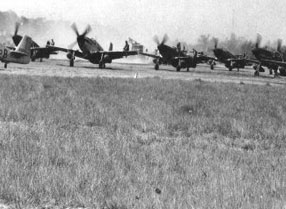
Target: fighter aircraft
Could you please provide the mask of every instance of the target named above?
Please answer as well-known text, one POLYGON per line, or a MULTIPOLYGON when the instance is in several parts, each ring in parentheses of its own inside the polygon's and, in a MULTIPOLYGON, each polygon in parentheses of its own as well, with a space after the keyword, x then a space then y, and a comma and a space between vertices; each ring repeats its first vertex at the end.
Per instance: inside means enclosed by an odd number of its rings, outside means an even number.
MULTIPOLYGON (((36 42, 32 40, 31 49, 31 60, 34 61, 37 59, 40 59, 41 62, 43 58, 49 59, 48 58, 53 54, 57 54, 56 50, 50 47, 48 47, 51 43, 53 46, 54 42, 53 40, 47 42, 47 46, 45 47, 40 47, 36 42)), ((17 22, 15 25, 15 29, 14 34, 12 37, 13 41, 16 47, 19 44, 22 39, 22 36, 17 34, 20 26, 20 23, 17 22)))
POLYGON ((127 41, 125 42, 125 46, 123 51, 113 51, 113 45, 114 44, 110 43, 109 51, 105 51, 95 39, 89 38, 88 39, 87 34, 91 31, 91 27, 88 25, 84 32, 80 35, 78 29, 75 23, 72 24, 72 29, 73 29, 77 37, 76 41, 69 46, 68 49, 57 47, 49 46, 52 48, 62 51, 67 52, 67 57, 70 61, 70 66, 73 67, 74 63, 75 57, 77 57, 88 60, 89 61, 94 64, 99 64, 99 68, 105 68, 105 63, 110 63, 115 59, 123 58, 125 56, 136 55, 139 53, 136 51, 129 51, 129 45, 127 41), (77 43, 81 51, 77 50, 73 50, 72 47, 77 43))
POLYGON ((154 65, 155 70, 158 70, 160 64, 169 64, 176 68, 177 71, 180 71, 182 67, 183 68, 187 68, 187 71, 189 71, 189 68, 195 68, 197 64, 197 53, 194 49, 194 55, 192 56, 187 54, 185 50, 181 50, 181 46, 179 42, 176 47, 171 47, 165 44, 168 40, 168 36, 165 34, 161 42, 159 40, 157 36, 154 36, 154 40, 157 45, 157 48, 160 54, 160 55, 151 54, 145 53, 140 53, 140 54, 154 58, 153 63, 154 61, 155 67, 154 65))
MULTIPOLYGON (((230 52, 222 48, 218 48, 217 46, 218 44, 218 40, 216 37, 214 40, 215 43, 213 51, 217 61, 218 61, 225 64, 225 67, 229 69, 229 71, 233 71, 231 70, 236 67, 239 72, 239 68, 245 68, 245 67, 247 63, 246 59, 246 55, 234 55, 230 52)), ((211 69, 214 69, 215 59, 212 59, 212 60, 210 63, 211 69)))
POLYGON ((276 77, 278 74, 278 68, 280 72, 280 75, 286 76, 286 71, 285 66, 286 68, 286 63, 284 62, 283 53, 281 52, 282 40, 278 38, 277 45, 277 50, 272 50, 265 48, 261 48, 260 46, 262 38, 260 34, 259 35, 258 33, 256 42, 255 47, 252 51, 252 52, 257 60, 250 60, 257 65, 254 66, 256 76, 259 76, 259 72, 263 72, 265 71, 263 67, 262 66, 268 67, 270 75, 271 74, 273 74, 273 69, 276 77))
POLYGON ((7 64, 10 63, 28 64, 30 61, 31 48, 32 40, 30 37, 25 35, 15 49, 12 48, 14 47, 7 47, 3 45, 0 45, 0 61, 4 63, 4 68, 7 68, 7 64))

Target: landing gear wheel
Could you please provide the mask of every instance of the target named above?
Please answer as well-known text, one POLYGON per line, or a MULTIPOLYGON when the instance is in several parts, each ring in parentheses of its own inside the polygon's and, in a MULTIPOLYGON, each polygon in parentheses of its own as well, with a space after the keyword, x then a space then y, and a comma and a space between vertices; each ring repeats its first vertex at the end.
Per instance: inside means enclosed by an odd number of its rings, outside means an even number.
POLYGON ((280 72, 280 76, 286 76, 286 69, 282 68, 279 69, 280 72))
POLYGON ((214 64, 211 64, 210 67, 211 70, 214 70, 214 64))
POLYGON ((7 63, 5 63, 4 66, 5 70, 7 67, 7 63))
POLYGON ((254 73, 254 76, 259 76, 259 71, 257 69, 254 73))
POLYGON ((42 60, 44 59, 40 58, 40 62, 44 61, 42 60))
POLYGON ((232 71, 232 67, 230 65, 229 70, 230 71, 232 71))
POLYGON ((187 72, 189 72, 189 68, 187 68, 187 72))
POLYGON ((154 67, 155 70, 159 70, 159 64, 156 63, 154 67))
POLYGON ((100 69, 105 68, 105 62, 104 64, 101 60, 101 62, 99 62, 99 67, 100 69))
POLYGON ((70 59, 70 67, 73 67, 74 65, 74 59, 70 59))
POLYGON ((176 71, 179 72, 181 68, 179 65, 176 67, 176 71))

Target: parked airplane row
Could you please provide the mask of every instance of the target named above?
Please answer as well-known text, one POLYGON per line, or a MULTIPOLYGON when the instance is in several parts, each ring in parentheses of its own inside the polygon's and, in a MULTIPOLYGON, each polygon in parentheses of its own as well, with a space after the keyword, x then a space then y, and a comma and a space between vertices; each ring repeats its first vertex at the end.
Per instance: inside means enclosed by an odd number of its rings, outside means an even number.
MULTIPOLYGON (((218 48, 218 39, 215 40, 213 52, 215 56, 214 57, 205 55, 202 52, 198 53, 194 48, 192 54, 188 53, 184 48, 182 51, 180 43, 177 44, 177 47, 173 47, 166 45, 169 36, 165 35, 160 43, 158 36, 153 37, 160 54, 139 53, 142 55, 154 58, 155 70, 158 70, 161 64, 168 64, 174 66, 178 72, 183 68, 186 68, 188 72, 190 68, 196 68, 198 63, 208 63, 213 71, 216 62, 221 62, 231 71, 235 68, 239 69, 244 67, 249 64, 253 64, 255 71, 254 75, 258 76, 260 72, 264 72, 264 66, 269 69, 271 75, 273 70, 276 76, 278 74, 278 70, 282 76, 286 76, 286 63, 283 59, 281 48, 282 42, 279 38, 278 43, 277 50, 273 52, 273 51, 260 47, 261 39, 261 35, 257 36, 255 47, 252 51, 256 59, 249 59, 244 55, 234 55, 230 52, 222 48, 218 48)), ((108 51, 104 50, 100 44, 94 39, 87 37, 87 35, 91 30, 89 24, 82 34, 79 33, 77 26, 73 23, 72 28, 76 35, 76 41, 67 48, 65 48, 54 46, 54 41, 48 42, 46 46, 41 47, 28 36, 21 37, 18 33, 20 24, 17 22, 12 38, 16 48, 10 47, 0 46, 0 61, 4 62, 4 68, 7 68, 7 63, 13 63, 28 64, 30 60, 34 61, 37 59, 49 58, 53 54, 57 54, 58 51, 66 52, 71 67, 73 67, 75 58, 78 57, 89 61, 94 64, 98 64, 100 68, 105 68, 105 63, 110 63, 114 60, 132 55, 137 55, 138 51, 130 51, 128 42, 126 41, 123 51, 113 51, 113 44, 111 43, 108 51), (78 44, 80 50, 74 50, 72 49, 75 44, 78 44)))

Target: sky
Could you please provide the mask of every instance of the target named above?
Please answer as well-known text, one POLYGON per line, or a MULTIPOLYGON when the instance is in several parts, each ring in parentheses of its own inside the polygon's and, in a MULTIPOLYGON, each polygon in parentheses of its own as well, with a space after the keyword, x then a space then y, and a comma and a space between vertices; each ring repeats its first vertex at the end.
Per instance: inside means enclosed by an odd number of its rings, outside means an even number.
MULTIPOLYGON (((82 30, 88 24, 92 24, 96 22, 103 26, 115 29, 113 34, 108 34, 108 38, 116 38, 118 31, 122 35, 133 38, 139 42, 150 47, 155 44, 152 40, 155 34, 162 38, 166 32, 170 39, 194 43, 201 34, 208 34, 223 39, 229 36, 233 32, 248 39, 255 40, 257 32, 261 34, 264 40, 268 40, 273 41, 279 38, 286 39, 286 1, 280 0, 177 0, 73 0, 47 0, 43 1, 37 0, 10 0, 1 2, 0 7, 1 11, 13 10, 20 16, 25 16, 30 18, 43 17, 47 19, 58 20, 66 20, 77 23, 82 30)), ((96 35, 96 29, 92 31, 96 35)))

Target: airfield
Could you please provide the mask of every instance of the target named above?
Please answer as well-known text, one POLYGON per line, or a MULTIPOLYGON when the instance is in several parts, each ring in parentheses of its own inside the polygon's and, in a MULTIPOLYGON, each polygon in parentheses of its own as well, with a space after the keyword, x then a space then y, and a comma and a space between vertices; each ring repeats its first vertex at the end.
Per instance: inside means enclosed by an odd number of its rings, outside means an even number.
MULTIPOLYGON (((230 72, 222 65, 217 65, 214 70, 210 70, 208 65, 198 65, 197 68, 178 72, 171 66, 161 65, 159 70, 155 72, 153 64, 118 63, 107 64, 106 69, 101 69, 85 61, 76 61, 74 67, 69 67, 69 61, 52 59, 41 62, 32 62, 27 65, 9 64, 7 69, 0 71, 0 151, 1 162, 0 183, 1 187, 0 206, 4 202, 4 208, 50 208, 54 209, 103 208, 111 209, 146 208, 285 208, 286 191, 285 187, 286 157, 285 159, 286 113, 284 87, 286 83, 286 78, 270 75, 266 72, 259 77, 254 77, 252 67, 230 72)), ((122 62, 132 61, 123 58, 122 62)))
POLYGON ((129 59, 122 59, 117 62, 107 64, 105 69, 99 69, 98 65, 91 64, 90 62, 83 60, 77 60, 74 67, 69 67, 69 63, 68 60, 53 59, 45 60, 42 62, 36 61, 27 65, 15 64, 9 64, 7 69, 0 68, 0 74, 15 75, 45 76, 68 77, 102 77, 135 78, 146 78, 154 77, 164 79, 175 79, 191 81, 194 80, 201 80, 211 82, 233 83, 244 84, 267 85, 283 86, 286 85, 286 77, 281 76, 277 77, 270 75, 268 69, 257 77, 254 76, 254 71, 252 67, 248 66, 244 69, 240 69, 239 72, 235 68, 231 72, 221 64, 216 65, 214 70, 210 70, 209 64, 198 64, 196 68, 190 68, 189 73, 184 68, 178 73, 174 67, 167 65, 161 65, 159 70, 154 70, 154 64, 140 61, 141 63, 139 64, 129 59))

